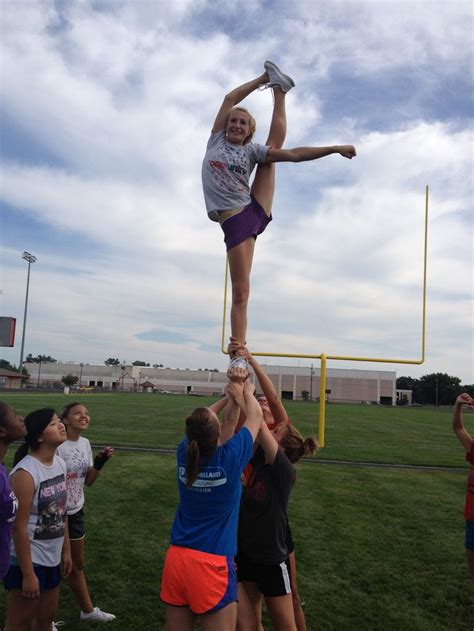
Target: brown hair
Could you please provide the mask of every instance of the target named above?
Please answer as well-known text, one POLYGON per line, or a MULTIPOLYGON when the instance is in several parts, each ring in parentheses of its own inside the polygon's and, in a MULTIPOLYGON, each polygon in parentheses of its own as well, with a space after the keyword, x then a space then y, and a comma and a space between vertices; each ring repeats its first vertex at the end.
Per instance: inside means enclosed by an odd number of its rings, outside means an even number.
POLYGON ((304 439, 298 430, 292 425, 288 425, 286 433, 280 442, 280 446, 284 451, 291 463, 296 463, 304 455, 312 455, 319 450, 319 443, 312 437, 308 437, 304 439))
POLYGON ((83 403, 77 402, 72 402, 65 406, 60 415, 61 420, 65 420, 69 414, 69 413, 74 407, 79 406, 83 406, 83 403))
POLYGON ((190 487, 197 478, 200 470, 199 466, 201 455, 210 459, 217 447, 219 436, 219 425, 213 419, 208 408, 201 407, 194 410, 186 420, 186 435, 188 439, 188 444, 186 454, 186 459, 187 475, 186 486, 190 487))
POLYGON ((256 130, 256 120, 249 111, 245 108, 240 106, 236 106, 230 111, 228 115, 226 120, 225 127, 227 127, 228 120, 234 111, 242 111, 248 115, 249 121, 249 135, 244 139, 243 143, 244 145, 250 143, 256 130))

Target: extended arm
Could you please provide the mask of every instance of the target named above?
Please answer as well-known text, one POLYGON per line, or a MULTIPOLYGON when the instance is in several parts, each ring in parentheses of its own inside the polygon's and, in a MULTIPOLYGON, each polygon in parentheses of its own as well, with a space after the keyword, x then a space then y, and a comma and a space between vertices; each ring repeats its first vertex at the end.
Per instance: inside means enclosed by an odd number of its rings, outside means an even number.
POLYGON ((267 423, 262 423, 258 437, 259 445, 263 450, 265 454, 265 464, 273 464, 275 458, 278 451, 278 444, 273 435, 266 424, 267 423))
POLYGON ((233 107, 239 103, 260 86, 268 81, 268 77, 266 72, 258 77, 234 89, 225 96, 217 115, 213 125, 212 132, 216 133, 224 129, 228 115, 233 107))
POLYGON ((244 403, 243 386, 243 382, 230 382, 226 387, 226 394, 227 404, 224 413, 224 418, 221 430, 220 442, 223 443, 229 439, 234 435, 240 417, 241 407, 244 403))
POLYGON ((13 534, 16 555, 23 575, 22 590, 22 596, 27 599, 37 599, 40 595, 40 591, 39 582, 33 569, 30 544, 28 532, 28 520, 32 505, 34 493, 34 484, 33 479, 29 473, 21 469, 14 473, 11 479, 11 486, 18 500, 18 508, 14 525, 13 534))
POLYGON ((101 470, 108 460, 113 456, 114 450, 112 447, 104 447, 96 456, 94 460, 94 465, 88 469, 85 479, 85 485, 90 486, 96 481, 99 476, 101 470))
POLYGON ((209 406, 209 409, 216 413, 217 416, 221 412, 225 409, 228 402, 228 396, 224 396, 209 406))
POLYGON ((463 393, 457 397, 453 412, 452 427, 454 432, 463 446, 466 452, 470 451, 472 446, 473 440, 471 436, 467 431, 464 426, 462 412, 462 405, 467 405, 474 408, 474 400, 468 393, 463 393))
POLYGON ((277 149, 269 148, 266 155, 266 163, 283 162, 295 162, 312 161, 336 153, 346 158, 351 159, 357 155, 354 145, 336 145, 325 147, 302 147, 290 149, 277 149))
POLYGON ((246 359, 253 370, 267 400, 273 417, 274 424, 284 423, 288 423, 289 421, 288 415, 277 393, 274 385, 269 376, 258 362, 245 347, 240 346, 239 355, 243 356, 246 359))
POLYGON ((246 420, 243 427, 247 427, 251 434, 254 441, 260 429, 263 419, 263 415, 259 404, 254 395, 255 387, 248 379, 244 384, 244 392, 246 420))

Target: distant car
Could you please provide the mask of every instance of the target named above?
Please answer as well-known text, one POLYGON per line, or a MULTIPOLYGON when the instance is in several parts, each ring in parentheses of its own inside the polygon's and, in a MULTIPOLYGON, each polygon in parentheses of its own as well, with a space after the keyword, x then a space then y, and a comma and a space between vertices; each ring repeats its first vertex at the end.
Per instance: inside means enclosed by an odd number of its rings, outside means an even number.
POLYGON ((161 389, 156 392, 159 394, 172 394, 172 392, 167 390, 165 390, 161 389))
POLYGON ((191 396, 203 396, 202 394, 195 392, 188 392, 188 395, 191 396))

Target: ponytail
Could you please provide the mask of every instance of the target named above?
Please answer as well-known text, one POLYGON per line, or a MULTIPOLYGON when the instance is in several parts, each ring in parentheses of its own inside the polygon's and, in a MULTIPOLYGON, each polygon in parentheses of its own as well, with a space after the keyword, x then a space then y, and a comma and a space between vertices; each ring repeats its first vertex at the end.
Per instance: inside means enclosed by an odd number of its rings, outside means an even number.
POLYGON ((190 487, 198 477, 199 471, 200 454, 199 445, 196 439, 192 439, 188 444, 186 454, 186 465, 187 471, 186 482, 186 486, 190 487))
POLYGON ((198 477, 200 470, 200 460, 202 456, 210 459, 217 447, 219 436, 219 424, 211 417, 209 409, 205 407, 195 409, 192 413, 186 420, 186 435, 188 439, 188 444, 186 452, 186 464, 187 468, 186 483, 186 487, 191 487, 198 477))
POLYGON ((24 441, 17 450, 14 457, 13 464, 15 466, 23 458, 28 454, 29 448, 33 451, 39 449, 40 443, 39 439, 42 433, 51 421, 55 414, 55 410, 51 408, 42 408, 32 412, 25 417, 24 421, 27 432, 24 441))
POLYGON ((288 425, 286 434, 280 443, 281 446, 291 463, 296 463, 303 456, 313 455, 315 453, 319 450, 319 444, 313 437, 303 438, 299 431, 292 425, 288 425))
POLYGON ((14 455, 13 462, 13 466, 14 466, 28 454, 29 447, 25 440, 16 451, 14 455))

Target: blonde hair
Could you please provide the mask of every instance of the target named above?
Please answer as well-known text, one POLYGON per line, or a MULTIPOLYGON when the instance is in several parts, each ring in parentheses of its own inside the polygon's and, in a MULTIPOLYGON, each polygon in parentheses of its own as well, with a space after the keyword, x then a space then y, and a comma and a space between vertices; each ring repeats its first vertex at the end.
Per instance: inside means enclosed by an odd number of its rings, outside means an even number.
POLYGON ((244 145, 250 143, 256 130, 256 123, 255 119, 249 111, 245 108, 240 106, 236 106, 230 111, 227 117, 226 122, 226 127, 230 117, 234 111, 241 111, 247 114, 249 121, 249 135, 244 139, 243 143, 244 145))
POLYGON ((306 456, 315 454, 319 449, 319 443, 312 437, 308 437, 304 439, 298 430, 292 425, 288 425, 286 433, 280 442, 280 446, 284 451, 290 462, 295 463, 304 455, 306 456))

